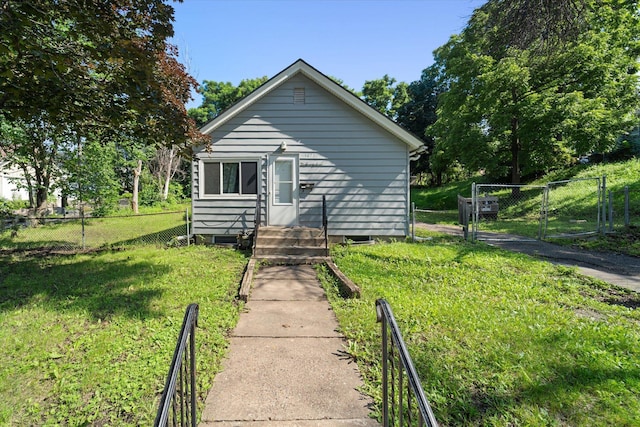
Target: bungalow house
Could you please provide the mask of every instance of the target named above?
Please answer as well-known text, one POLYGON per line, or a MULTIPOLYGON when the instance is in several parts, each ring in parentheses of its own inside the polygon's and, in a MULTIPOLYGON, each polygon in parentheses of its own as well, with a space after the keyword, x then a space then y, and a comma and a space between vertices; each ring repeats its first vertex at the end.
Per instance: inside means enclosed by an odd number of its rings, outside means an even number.
POLYGON ((234 243, 239 233, 252 231, 258 214, 260 227, 301 228, 321 228, 323 224, 323 197, 326 202, 327 233, 330 241, 359 240, 382 238, 402 238, 409 233, 409 210, 410 158, 422 149, 422 141, 302 60, 298 60, 200 129, 211 138, 210 144, 195 148, 192 163, 193 233, 212 243, 234 243))

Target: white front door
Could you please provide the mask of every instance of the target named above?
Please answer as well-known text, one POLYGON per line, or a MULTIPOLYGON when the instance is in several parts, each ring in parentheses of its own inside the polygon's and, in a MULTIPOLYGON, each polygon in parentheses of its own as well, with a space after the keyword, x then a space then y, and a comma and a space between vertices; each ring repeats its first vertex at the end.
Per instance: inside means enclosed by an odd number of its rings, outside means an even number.
POLYGON ((278 156, 271 156, 269 160, 269 178, 270 176, 269 195, 268 224, 271 225, 290 226, 294 226, 298 224, 298 176, 297 157, 293 156, 288 156, 280 155, 278 156))

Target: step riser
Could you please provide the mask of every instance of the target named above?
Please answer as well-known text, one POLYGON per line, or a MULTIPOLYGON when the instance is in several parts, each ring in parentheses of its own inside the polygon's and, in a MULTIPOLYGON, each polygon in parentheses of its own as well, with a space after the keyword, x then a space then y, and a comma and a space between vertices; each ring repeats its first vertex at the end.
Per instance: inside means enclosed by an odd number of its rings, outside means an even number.
POLYGON ((302 257, 280 256, 264 256, 260 257, 253 257, 257 260, 270 264, 275 265, 279 264, 286 265, 294 265, 315 264, 319 264, 327 262, 330 259, 324 256, 320 257, 302 257))
POLYGON ((323 256, 327 253, 324 248, 293 247, 292 247, 255 247, 254 254, 256 257, 264 255, 281 255, 304 256, 323 256))
POLYGON ((259 237, 269 237, 292 238, 320 238, 324 239, 324 232, 320 231, 313 230, 309 231, 299 231, 295 230, 291 231, 283 231, 275 230, 261 229, 257 232, 259 237))
POLYGON ((317 247, 324 247, 324 238, 297 238, 285 237, 287 238, 279 237, 269 237, 259 236, 257 240, 257 246, 294 246, 317 247))

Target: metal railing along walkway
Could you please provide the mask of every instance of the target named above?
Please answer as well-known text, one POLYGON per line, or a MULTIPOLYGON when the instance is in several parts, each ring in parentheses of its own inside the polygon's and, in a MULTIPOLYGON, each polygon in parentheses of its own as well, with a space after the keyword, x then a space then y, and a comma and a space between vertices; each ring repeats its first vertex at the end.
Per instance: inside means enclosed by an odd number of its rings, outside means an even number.
POLYGON ((191 303, 187 308, 163 392, 161 398, 154 426, 158 427, 173 426, 197 426, 196 381, 195 334, 199 310, 199 306, 191 303))
POLYGON ((434 427, 439 426, 424 393, 422 386, 404 342, 390 306, 385 299, 377 299, 376 304, 377 319, 382 325, 382 369, 383 405, 383 426, 426 426, 434 427))

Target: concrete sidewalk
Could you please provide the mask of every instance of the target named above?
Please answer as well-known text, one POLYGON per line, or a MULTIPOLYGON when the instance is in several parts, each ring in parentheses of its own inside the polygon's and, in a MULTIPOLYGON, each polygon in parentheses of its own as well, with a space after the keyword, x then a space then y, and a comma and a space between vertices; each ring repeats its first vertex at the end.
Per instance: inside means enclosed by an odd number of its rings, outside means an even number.
POLYGON ((307 265, 261 267, 254 279, 253 291, 232 335, 228 356, 208 395, 200 426, 214 427, 233 426, 282 426, 286 427, 379 426, 369 415, 372 401, 357 390, 363 383, 356 365, 344 351, 344 338, 337 332, 338 324, 312 267, 307 265))

